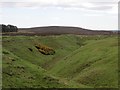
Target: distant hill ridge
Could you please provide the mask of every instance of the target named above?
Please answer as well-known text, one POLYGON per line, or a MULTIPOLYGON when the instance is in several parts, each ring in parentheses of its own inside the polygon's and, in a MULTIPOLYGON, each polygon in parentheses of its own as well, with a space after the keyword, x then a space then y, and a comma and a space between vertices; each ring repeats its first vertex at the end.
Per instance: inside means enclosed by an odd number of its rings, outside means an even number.
MULTIPOLYGON (((65 26, 45 26, 41 27, 37 27, 25 28, 18 28, 18 32, 16 33, 9 33, 10 36, 11 35, 29 35, 27 36, 32 35, 55 35, 68 34, 83 35, 109 35, 118 34, 118 32, 111 31, 99 30, 92 30, 79 27, 75 27, 65 26)), ((4 35, 8 35, 8 34, 4 33, 6 34, 2 34, 4 35)))
POLYGON ((42 34, 76 34, 80 35, 78 34, 83 35, 87 35, 102 34, 108 35, 111 34, 116 34, 117 32, 110 31, 100 30, 92 30, 78 27, 74 27, 62 26, 45 26, 43 27, 39 27, 25 28, 19 28, 20 31, 25 30, 25 31, 37 33, 42 34))

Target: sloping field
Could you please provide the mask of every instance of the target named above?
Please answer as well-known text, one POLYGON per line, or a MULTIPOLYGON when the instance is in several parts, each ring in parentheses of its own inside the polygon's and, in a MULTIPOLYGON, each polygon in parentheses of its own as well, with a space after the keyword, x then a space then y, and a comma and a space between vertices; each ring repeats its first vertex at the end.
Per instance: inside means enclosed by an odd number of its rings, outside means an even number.
POLYGON ((77 87, 82 88, 105 87, 109 88, 109 87, 113 88, 118 87, 118 41, 117 36, 100 36, 73 35, 60 35, 56 36, 52 35, 54 36, 3 36, 3 42, 2 40, 3 46, 3 87, 29 87, 58 88, 64 88, 77 87), (39 52, 37 48, 34 46, 37 44, 41 44, 51 48, 55 50, 55 54, 51 55, 45 55, 39 52))

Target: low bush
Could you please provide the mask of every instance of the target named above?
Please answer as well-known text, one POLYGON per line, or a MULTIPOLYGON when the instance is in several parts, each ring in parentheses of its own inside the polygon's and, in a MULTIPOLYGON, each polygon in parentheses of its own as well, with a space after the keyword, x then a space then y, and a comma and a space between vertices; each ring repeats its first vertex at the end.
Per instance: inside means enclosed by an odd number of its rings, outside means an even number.
POLYGON ((54 49, 45 45, 37 44, 39 45, 35 45, 35 46, 39 51, 40 52, 45 55, 54 55, 55 53, 54 49))
POLYGON ((9 52, 5 51, 1 52, 4 54, 9 54, 9 52))

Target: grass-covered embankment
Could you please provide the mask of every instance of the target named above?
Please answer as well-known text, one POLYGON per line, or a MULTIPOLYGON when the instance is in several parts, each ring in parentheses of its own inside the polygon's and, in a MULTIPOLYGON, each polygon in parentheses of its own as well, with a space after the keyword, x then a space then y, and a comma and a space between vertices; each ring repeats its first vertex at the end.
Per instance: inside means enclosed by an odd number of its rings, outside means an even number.
POLYGON ((112 88, 117 87, 118 83, 118 43, 117 36, 93 36, 67 35, 60 35, 56 36, 3 36, 3 42, 2 40, 3 46, 3 87, 42 87, 46 88, 53 87, 59 88, 57 87, 68 87, 66 88, 73 87, 87 88, 90 87, 110 87, 112 88), (55 54, 51 55, 45 55, 39 52, 35 46, 36 43, 40 43, 54 49, 55 50, 55 54))

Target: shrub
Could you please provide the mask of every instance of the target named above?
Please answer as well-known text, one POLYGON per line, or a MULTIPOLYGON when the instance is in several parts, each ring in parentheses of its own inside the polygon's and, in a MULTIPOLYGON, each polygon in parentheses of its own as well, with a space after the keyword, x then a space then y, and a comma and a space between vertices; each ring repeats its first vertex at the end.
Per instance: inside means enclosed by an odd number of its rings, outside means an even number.
POLYGON ((2 32, 17 32, 18 30, 19 29, 15 26, 11 25, 7 25, 1 24, 0 27, 2 30, 2 32))
POLYGON ((54 55, 55 53, 54 49, 45 45, 37 44, 39 45, 35 45, 35 46, 39 51, 40 52, 45 55, 54 55))
POLYGON ((3 51, 3 54, 9 54, 9 52, 5 51, 3 51))

